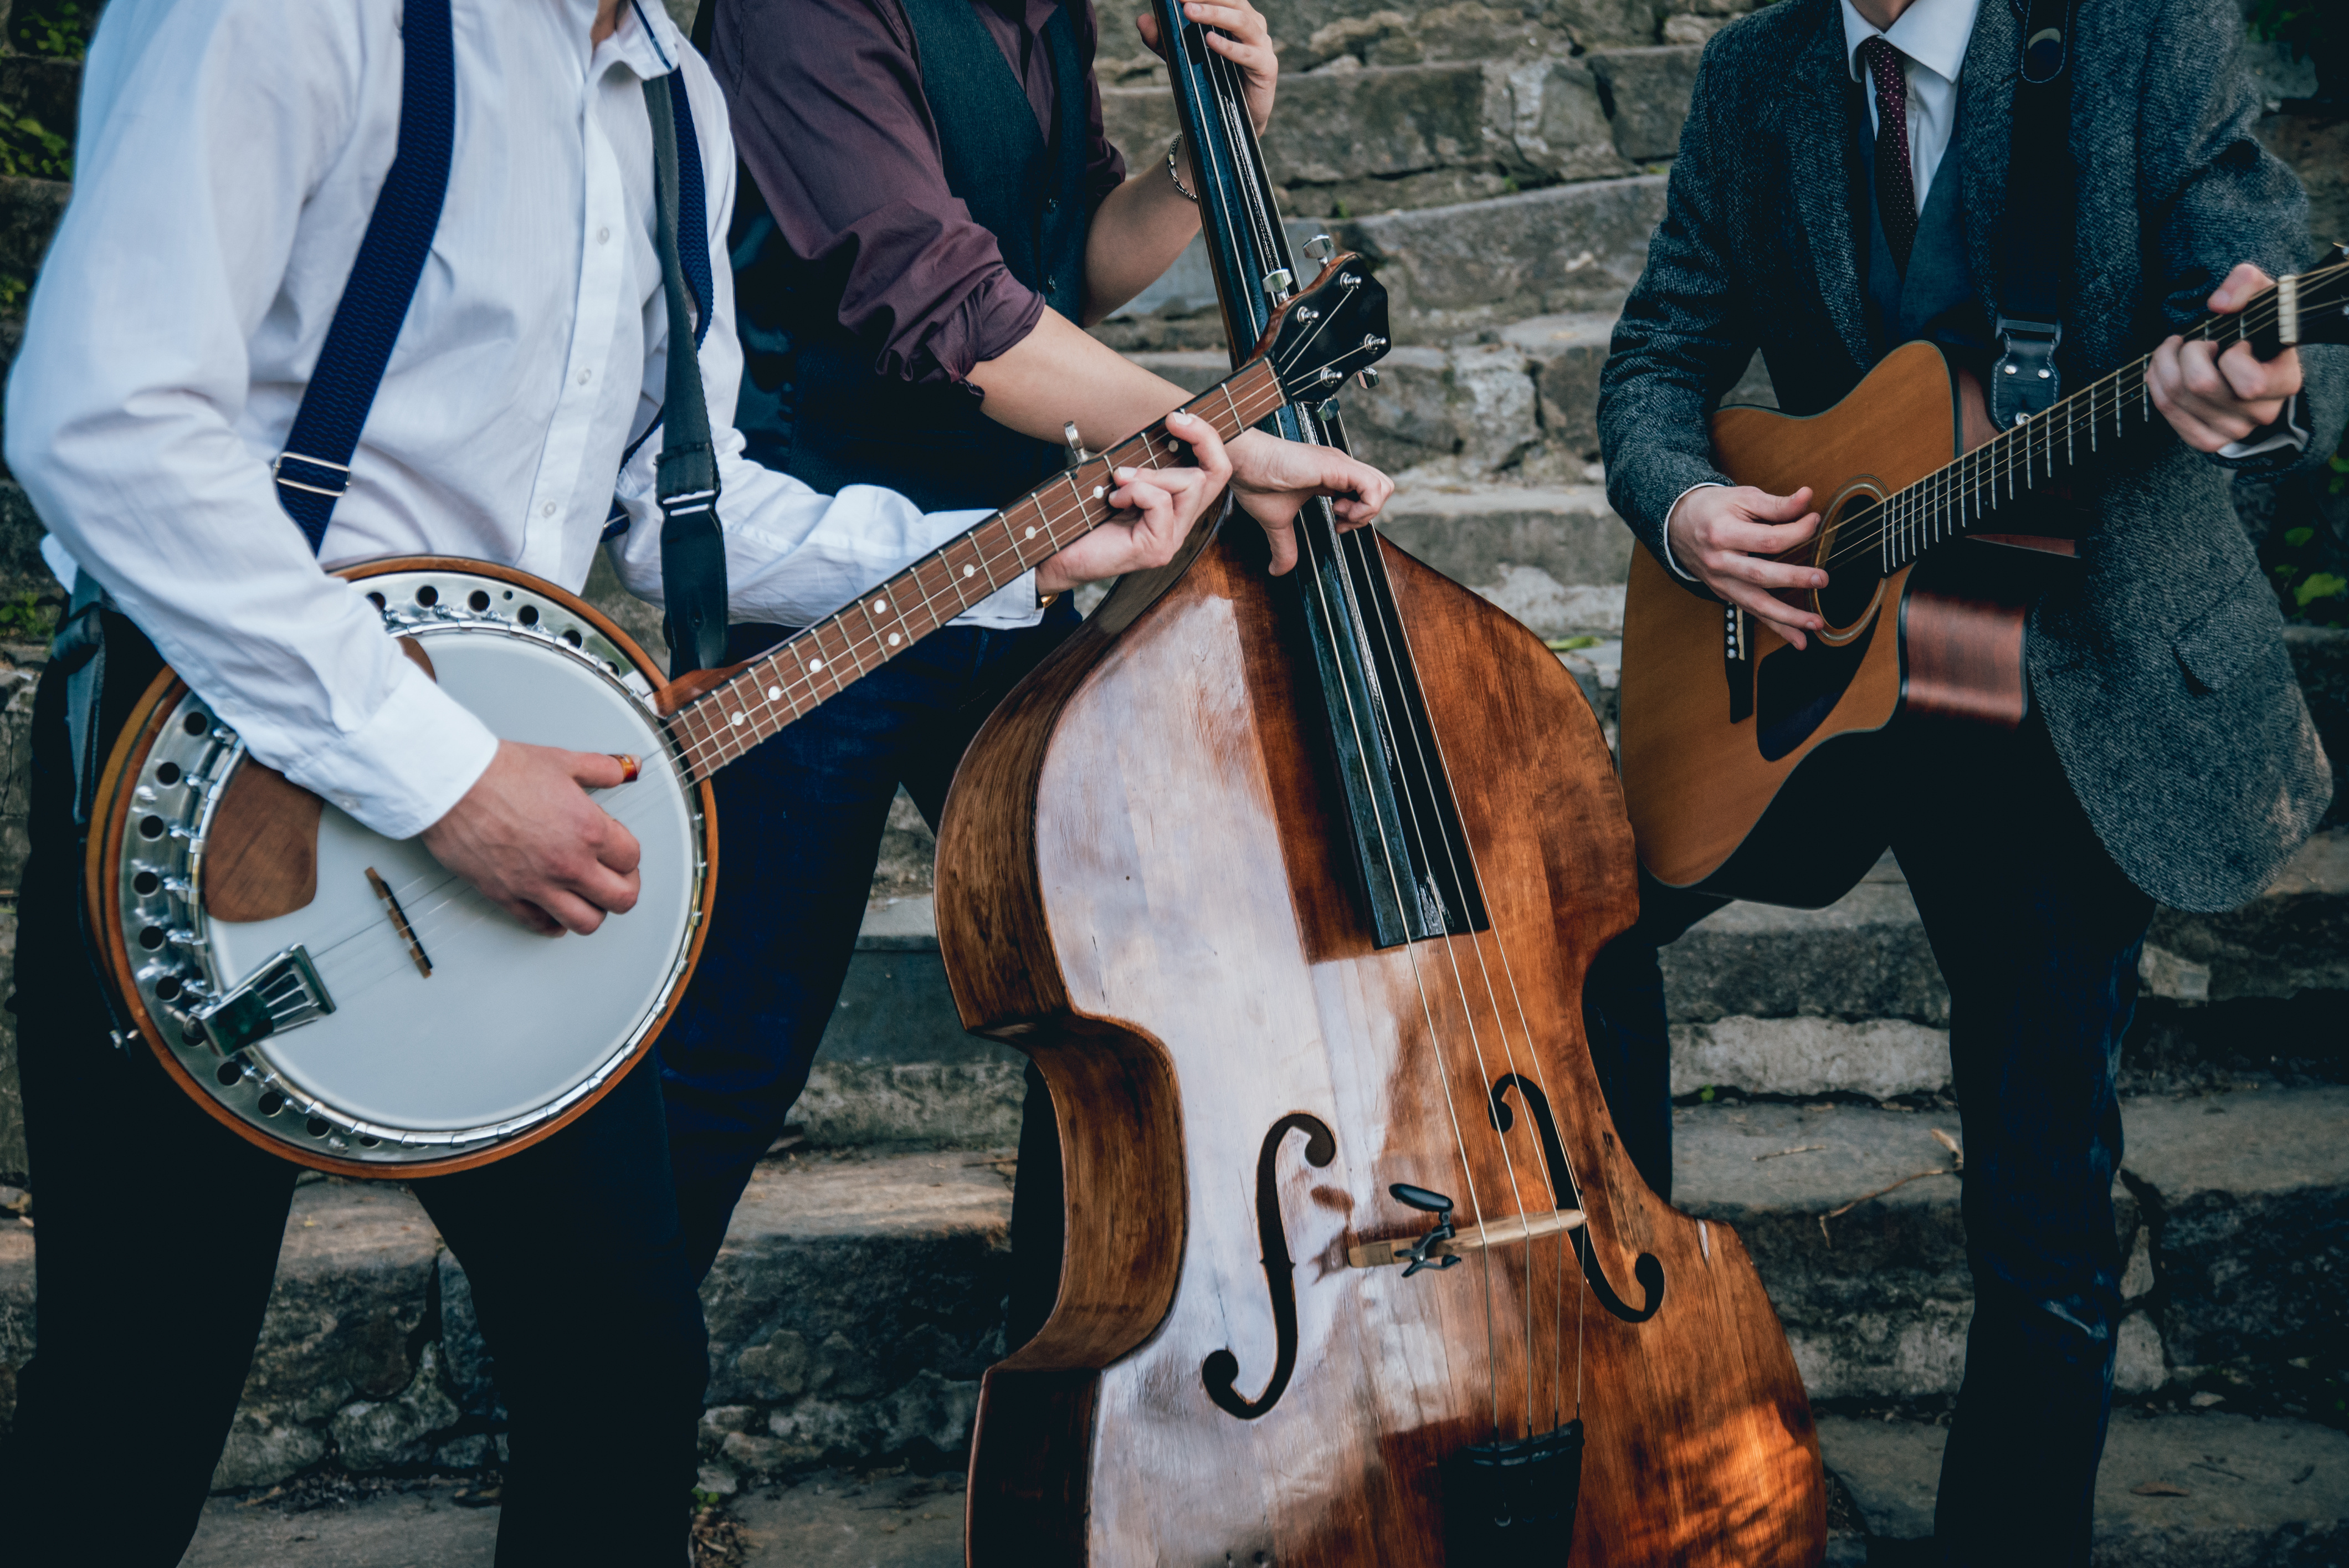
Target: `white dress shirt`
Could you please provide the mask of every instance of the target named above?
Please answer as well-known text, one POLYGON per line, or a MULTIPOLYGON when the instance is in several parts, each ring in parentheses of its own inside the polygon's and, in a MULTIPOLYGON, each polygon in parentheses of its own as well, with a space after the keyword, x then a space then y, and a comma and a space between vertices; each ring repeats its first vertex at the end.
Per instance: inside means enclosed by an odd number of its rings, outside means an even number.
MULTIPOLYGON (((360 591, 326 575, 277 502, 271 474, 395 151, 403 78, 398 5, 380 0, 114 0, 94 36, 85 68, 76 190, 36 288, 6 401, 6 459, 70 562, 93 572, 182 677, 270 763, 391 837, 417 834, 450 808, 489 764, 494 737, 397 650, 360 591)), ((324 543, 326 565, 419 552, 485 558, 581 589, 616 493, 633 522, 612 553, 628 587, 658 603, 660 519, 652 495, 657 435, 621 470, 626 446, 652 422, 666 383, 666 311, 657 255, 650 128, 640 83, 682 61, 704 171, 716 300, 700 360, 720 458, 731 613, 741 619, 800 625, 830 612, 987 515, 968 511, 925 515, 894 492, 854 486, 833 499, 747 461, 731 421, 741 367, 725 248, 738 167, 719 87, 659 5, 624 5, 618 32, 590 53, 595 0, 453 0, 457 119, 447 200, 426 265, 324 543)), ((1031 573, 964 618, 999 627, 1037 619, 1031 573)))
POLYGON ((1847 68, 1865 89, 1871 136, 1881 132, 1874 88, 1858 51, 1867 39, 1882 36, 1902 56, 1907 84, 1907 122, 1917 211, 1922 213, 1933 179, 1952 138, 1958 109, 1956 84, 1964 60, 1981 0, 1915 0, 1895 20, 1889 30, 1878 28, 1860 15, 1849 0, 1840 0, 1847 68))

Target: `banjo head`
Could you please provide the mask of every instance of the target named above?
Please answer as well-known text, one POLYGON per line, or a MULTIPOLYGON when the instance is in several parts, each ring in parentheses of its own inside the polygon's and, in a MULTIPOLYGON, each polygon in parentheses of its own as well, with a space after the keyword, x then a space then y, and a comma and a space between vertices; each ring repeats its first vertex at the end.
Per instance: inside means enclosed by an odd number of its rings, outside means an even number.
POLYGON ((583 1110, 645 1053, 689 974, 711 887, 711 831, 703 789, 688 782, 666 730, 652 711, 645 656, 598 615, 548 584, 472 564, 402 562, 354 570, 396 634, 416 639, 439 683, 503 740, 636 756, 640 776, 594 796, 641 845, 639 902, 588 936, 536 934, 440 865, 418 839, 388 840, 325 801, 317 827, 316 890, 302 907, 264 919, 232 922, 206 912, 207 844, 245 748, 202 700, 168 675, 134 745, 119 750, 107 800, 111 867, 93 859, 93 908, 107 911, 117 985, 173 1075, 237 1131, 297 1161, 350 1174, 415 1176, 471 1165, 527 1147, 583 1110))

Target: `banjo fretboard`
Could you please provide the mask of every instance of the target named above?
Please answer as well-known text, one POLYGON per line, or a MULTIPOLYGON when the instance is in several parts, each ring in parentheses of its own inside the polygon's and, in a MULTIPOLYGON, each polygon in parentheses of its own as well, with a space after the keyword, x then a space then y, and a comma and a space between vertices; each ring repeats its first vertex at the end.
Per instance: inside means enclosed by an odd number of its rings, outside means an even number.
MULTIPOLYGON (((1166 468, 1186 462, 1185 448, 1168 436, 1163 421, 1061 474, 865 594, 858 601, 771 649, 670 714, 667 722, 686 760, 689 781, 698 783, 1020 576, 1115 515, 1106 500, 1116 467, 1166 468)), ((1286 398, 1271 363, 1261 358, 1185 405, 1183 410, 1207 421, 1226 442, 1284 406, 1286 398)))

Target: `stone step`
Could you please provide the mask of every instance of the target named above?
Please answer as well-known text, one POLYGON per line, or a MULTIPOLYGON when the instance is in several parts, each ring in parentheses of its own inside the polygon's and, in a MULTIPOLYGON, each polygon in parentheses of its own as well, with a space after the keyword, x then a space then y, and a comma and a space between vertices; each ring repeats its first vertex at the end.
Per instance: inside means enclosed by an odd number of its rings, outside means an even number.
MULTIPOLYGON (((1889 857, 1847 896, 1821 910, 1733 903, 1694 926, 1661 955, 1672 1038, 1672 1093, 1784 1096, 1848 1096, 1880 1101, 1938 1096, 1949 1091, 1948 993, 1899 866, 1889 857)), ((2232 1083, 2251 1076, 2310 1083, 2349 1080, 2349 1053, 2338 1023, 2349 980, 2349 827, 2317 834, 2260 900, 2220 916, 2158 911, 2139 971, 2145 987, 2123 1057, 2124 1083, 2139 1090, 2232 1083)), ((902 800, 897 836, 885 851, 884 872, 902 892, 873 908, 797 1116, 812 1144, 829 1147, 896 1137, 990 1145, 1012 1137, 1022 1092, 1019 1057, 1007 1047, 963 1035, 936 950, 926 833, 902 800)), ((1605 647, 1566 655, 1599 680, 1609 670, 1584 659, 1605 647)))
MULTIPOLYGON (((1010 1162, 999 1153, 847 1151, 773 1158, 760 1167, 704 1294, 713 1363, 702 1437, 711 1490, 814 1465, 906 1458, 943 1465, 966 1442, 980 1371, 1001 1354, 1010 1162)), ((2117 1199, 2128 1303, 2117 1382, 2125 1401, 2155 1409, 2204 1408, 2294 1418, 2333 1412, 2349 1328, 2349 1299, 2326 1285, 2349 1262, 2349 1144, 2339 1137, 2349 1088, 2268 1089, 2193 1096, 2137 1096, 2124 1103, 2129 1150, 2117 1199)), ((1960 1134, 1956 1114, 1828 1104, 1686 1106, 1676 1118, 1678 1202, 1693 1216, 1736 1227, 1755 1260, 1814 1399, 1832 1412, 1943 1407, 1960 1376, 1970 1293, 1951 1156, 1933 1131, 1960 1134)), ((403 1188, 320 1179, 298 1189, 264 1333, 215 1482, 222 1490, 270 1486, 329 1459, 351 1472, 412 1473, 488 1462, 503 1417, 487 1373, 465 1278, 403 1188)), ((32 1346, 32 1231, 0 1219, 0 1420, 32 1346)))
MULTIPOLYGON (((2096 1484, 2094 1563, 2100 1568, 2276 1568, 2337 1563, 2349 1526, 2349 1434, 2298 1419, 2259 1419, 2220 1412, 2152 1413, 2120 1409, 2110 1425, 2096 1484)), ((1934 1422, 1828 1415, 1818 1418, 1826 1469, 1851 1502, 1858 1529, 1832 1537, 1826 1562, 1833 1568, 1928 1563, 1939 1473, 1949 1428, 1934 1422)))
MULTIPOLYGON (((2330 1563, 2349 1521, 2349 1436, 2313 1423, 2211 1413, 2157 1414, 2124 1409, 2110 1428, 2098 1480, 2094 1563, 2100 1568, 2274 1568, 2278 1564, 2330 1563)), ((350 1494, 323 1507, 300 1492, 259 1505, 225 1497, 212 1500, 181 1568, 241 1568, 264 1560, 279 1568, 492 1568, 499 1510, 460 1480, 338 1487, 350 1494)), ((727 1498, 724 1512, 746 1535, 739 1567, 961 1568, 961 1476, 817 1471, 727 1498)), ((1839 1505, 1830 1511, 1829 1568, 1925 1562, 1946 1428, 1931 1421, 1820 1416, 1821 1451, 1839 1505)))

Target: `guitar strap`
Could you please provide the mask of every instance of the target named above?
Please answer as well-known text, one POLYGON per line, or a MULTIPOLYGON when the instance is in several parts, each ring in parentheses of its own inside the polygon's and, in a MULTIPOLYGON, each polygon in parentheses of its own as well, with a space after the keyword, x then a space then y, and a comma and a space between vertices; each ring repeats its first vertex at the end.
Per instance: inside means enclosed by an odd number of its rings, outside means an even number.
POLYGON ((2079 0, 2012 0, 2023 39, 2013 105, 2006 213, 2002 238, 1999 312, 1995 327, 1999 356, 1993 365, 1988 394, 1992 423, 2006 429, 2046 410, 2061 396, 2054 354, 2060 343, 2063 286, 2070 264, 2075 205, 2075 171, 2068 141, 2074 33, 2079 0))

